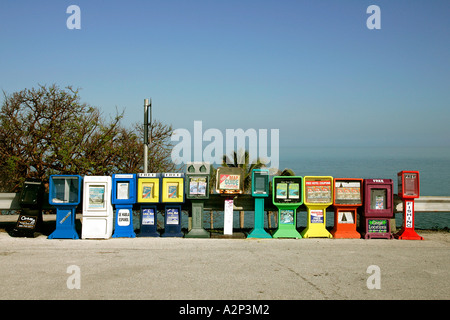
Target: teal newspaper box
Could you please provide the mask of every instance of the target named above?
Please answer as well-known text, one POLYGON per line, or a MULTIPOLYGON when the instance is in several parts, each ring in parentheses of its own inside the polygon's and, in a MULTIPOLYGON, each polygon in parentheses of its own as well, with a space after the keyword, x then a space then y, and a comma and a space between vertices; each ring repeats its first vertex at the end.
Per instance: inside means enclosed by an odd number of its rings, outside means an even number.
POLYGON ((269 197, 269 169, 252 169, 252 195, 255 199, 254 224, 254 228, 247 237, 249 238, 272 238, 271 235, 264 230, 264 198, 269 197))

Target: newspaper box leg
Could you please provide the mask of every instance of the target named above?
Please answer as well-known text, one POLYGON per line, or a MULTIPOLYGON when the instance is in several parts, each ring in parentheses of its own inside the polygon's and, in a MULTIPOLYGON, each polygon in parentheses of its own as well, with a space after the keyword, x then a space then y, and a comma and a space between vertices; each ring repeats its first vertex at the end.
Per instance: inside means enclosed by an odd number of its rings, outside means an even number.
POLYGON ((312 208, 308 207, 307 227, 301 233, 302 237, 307 238, 319 237, 326 238, 331 238, 333 237, 330 232, 329 233, 325 226, 326 222, 326 208, 312 208))
POLYGON ((424 238, 418 234, 416 232, 414 228, 415 224, 415 220, 414 201, 408 200, 403 201, 404 214, 404 218, 403 225, 401 231, 395 234, 395 238, 402 240, 424 240, 424 238))
POLYGON ((203 200, 191 200, 192 202, 192 223, 193 225, 191 230, 184 236, 187 238, 208 238, 210 237, 210 233, 206 231, 203 227, 203 212, 204 204, 203 200))
POLYGON ((273 238, 291 238, 300 239, 302 238, 301 234, 297 231, 296 226, 296 207, 289 208, 279 209, 278 216, 278 227, 277 231, 273 234, 273 238))
POLYGON ((140 233, 136 236, 141 237, 161 237, 157 230, 157 205, 141 205, 140 229, 140 233))
POLYGON ((264 198, 255 198, 255 209, 254 228, 250 233, 247 238, 272 238, 264 229, 264 198))
POLYGON ((359 239, 362 237, 356 230, 357 208, 341 209, 335 208, 335 225, 331 233, 334 238, 359 239))
POLYGON ((48 239, 79 239, 78 233, 76 232, 75 225, 75 208, 57 208, 56 228, 54 232, 48 236, 48 239))
POLYGON ((128 238, 135 238, 136 236, 133 228, 132 211, 132 206, 122 205, 116 205, 116 217, 114 234, 111 236, 114 238, 119 238, 123 237, 128 238))
POLYGON ((365 227, 363 234, 364 239, 393 239, 394 237, 391 232, 390 219, 388 218, 367 218, 363 218, 364 222, 363 224, 365 227))
POLYGON ((165 208, 165 223, 164 228, 165 226, 164 233, 160 236, 163 237, 183 237, 184 235, 181 229, 181 213, 182 215, 181 206, 179 205, 166 205, 165 208))

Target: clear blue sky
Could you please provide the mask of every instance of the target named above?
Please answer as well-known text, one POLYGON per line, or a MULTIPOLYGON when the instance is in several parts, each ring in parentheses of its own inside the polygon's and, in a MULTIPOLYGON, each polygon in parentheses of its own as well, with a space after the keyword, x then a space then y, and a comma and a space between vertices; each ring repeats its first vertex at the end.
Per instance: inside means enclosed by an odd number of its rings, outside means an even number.
POLYGON ((192 130, 194 120, 203 120, 203 131, 209 128, 280 129, 280 144, 296 146, 345 146, 450 145, 450 0, 397 1, 332 0, 213 0, 49 1, 1 0, 0 5, 0 88, 8 93, 43 84, 80 87, 82 101, 101 108, 106 116, 114 114, 116 108, 126 110, 124 124, 143 121, 143 98, 153 98, 154 118, 181 128, 192 130), (77 4, 81 10, 81 30, 66 29, 67 6, 77 4), (366 8, 373 3, 381 8, 381 30, 368 30, 366 8))

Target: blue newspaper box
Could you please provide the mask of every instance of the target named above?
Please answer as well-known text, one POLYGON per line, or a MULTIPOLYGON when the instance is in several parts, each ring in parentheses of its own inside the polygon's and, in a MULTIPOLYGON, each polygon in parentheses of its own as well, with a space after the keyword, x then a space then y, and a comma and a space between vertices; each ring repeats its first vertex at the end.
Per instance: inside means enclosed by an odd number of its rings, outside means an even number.
POLYGON ((113 238, 123 237, 127 238, 128 237, 134 238, 136 235, 133 226, 133 217, 132 212, 133 206, 136 202, 136 174, 114 174, 112 180, 112 203, 115 207, 115 228, 113 238))
POLYGON ((183 237, 183 234, 181 230, 181 204, 185 202, 184 183, 184 173, 162 173, 162 186, 161 190, 162 196, 162 201, 165 205, 165 231, 162 235, 162 237, 183 237))
POLYGON ((80 204, 81 200, 82 182, 83 178, 79 175, 51 175, 49 182, 49 204, 56 208, 56 228, 54 232, 48 236, 48 239, 80 239, 75 228, 75 213, 76 207, 80 204))
POLYGON ((137 201, 140 205, 140 230, 139 237, 158 237, 160 236, 157 230, 157 204, 160 203, 160 182, 161 178, 159 173, 139 173, 137 178, 137 201))

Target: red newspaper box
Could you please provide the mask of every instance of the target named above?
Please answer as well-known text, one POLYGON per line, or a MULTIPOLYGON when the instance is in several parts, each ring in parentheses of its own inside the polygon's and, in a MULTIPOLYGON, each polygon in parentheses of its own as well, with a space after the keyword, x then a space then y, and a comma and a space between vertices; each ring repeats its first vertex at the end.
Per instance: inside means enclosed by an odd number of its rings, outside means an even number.
POLYGON ((334 178, 333 203, 335 215, 334 216, 334 227, 331 233, 334 238, 349 238, 358 239, 362 236, 356 231, 357 221, 357 211, 358 207, 362 206, 363 200, 363 179, 347 178, 334 178))
POLYGON ((364 202, 362 214, 362 222, 361 226, 363 229, 363 235, 365 239, 382 238, 393 239, 393 236, 391 232, 390 219, 394 218, 393 207, 393 179, 364 179, 364 202))
POLYGON ((403 203, 403 213, 404 211, 403 225, 401 231, 394 235, 397 239, 406 240, 424 240, 424 238, 417 234, 414 229, 415 214, 414 207, 414 199, 419 197, 420 192, 419 173, 418 171, 402 171, 398 173, 398 196, 402 199, 403 203))

